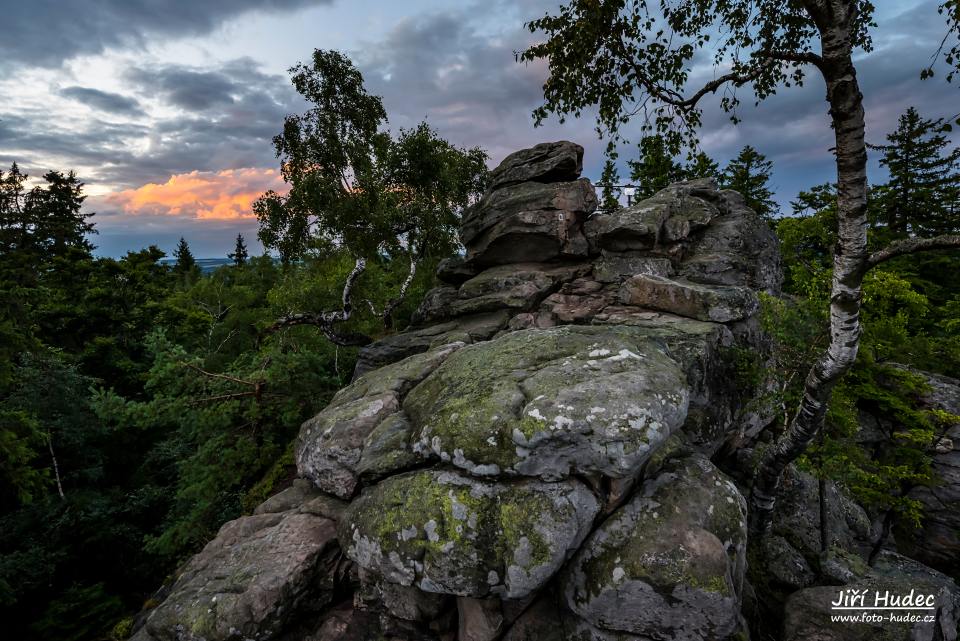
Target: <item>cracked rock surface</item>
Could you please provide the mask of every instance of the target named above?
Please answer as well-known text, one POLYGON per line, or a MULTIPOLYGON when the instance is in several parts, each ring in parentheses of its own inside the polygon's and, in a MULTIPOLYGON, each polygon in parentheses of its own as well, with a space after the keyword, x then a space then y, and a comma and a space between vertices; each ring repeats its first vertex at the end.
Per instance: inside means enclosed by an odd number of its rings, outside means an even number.
MULTIPOLYGON (((183 567, 163 603, 149 613, 136 641, 310 641, 403 639, 421 641, 567 640, 720 641, 745 638, 746 507, 741 489, 711 461, 736 446, 767 417, 756 386, 737 374, 737 354, 762 354, 765 343, 757 322, 759 293, 778 294, 781 272, 775 236, 737 193, 719 190, 710 179, 677 183, 627 209, 598 213, 595 190, 581 172, 583 149, 561 140, 511 154, 492 174, 489 190, 463 217, 461 237, 467 253, 440 263, 437 287, 426 295, 409 328, 360 349, 353 382, 302 427, 295 444, 299 480, 248 516, 224 525, 216 539, 183 567)), ((776 534, 782 550, 784 581, 809 590, 808 522, 789 523, 788 501, 776 534)), ((800 590, 787 609, 796 620, 818 615, 818 595, 800 590)), ((891 568, 885 580, 899 581, 916 567, 891 568)), ((957 586, 940 582, 946 613, 957 586)), ((796 503, 807 505, 809 480, 799 476, 804 494, 796 503)))

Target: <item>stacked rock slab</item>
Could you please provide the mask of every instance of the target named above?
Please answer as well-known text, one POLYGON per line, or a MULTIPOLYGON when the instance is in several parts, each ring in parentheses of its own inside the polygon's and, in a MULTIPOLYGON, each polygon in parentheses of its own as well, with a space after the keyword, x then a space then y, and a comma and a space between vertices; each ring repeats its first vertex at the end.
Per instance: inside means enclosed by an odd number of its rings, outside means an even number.
POLYGON ((440 263, 437 287, 426 295, 409 329, 361 349, 353 382, 302 427, 296 446, 299 483, 266 504, 267 520, 255 514, 226 525, 216 541, 190 563, 164 603, 151 614, 137 639, 231 640, 434 639, 469 641, 554 639, 723 641, 744 635, 745 500, 730 479, 709 461, 713 453, 742 433, 753 389, 735 373, 735 350, 757 350, 758 292, 776 293, 780 280, 776 238, 739 196, 705 180, 678 183, 629 208, 598 214, 594 188, 580 176, 583 148, 557 141, 512 154, 492 173, 489 190, 464 216, 461 236, 467 254, 440 263), (254 551, 270 566, 252 580, 226 581, 222 577, 247 576, 254 551), (343 557, 332 571, 327 554, 334 539, 343 557), (282 564, 274 551, 290 548, 282 564))

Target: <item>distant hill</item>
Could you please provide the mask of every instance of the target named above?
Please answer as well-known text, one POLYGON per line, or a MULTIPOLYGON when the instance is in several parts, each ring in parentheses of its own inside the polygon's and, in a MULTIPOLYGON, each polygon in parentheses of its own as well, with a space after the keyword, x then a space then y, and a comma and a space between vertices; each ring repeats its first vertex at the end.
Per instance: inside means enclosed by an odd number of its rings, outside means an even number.
MULTIPOLYGON (((200 258, 196 259, 196 263, 204 274, 209 273, 214 271, 221 266, 231 264, 233 261, 229 258, 224 257, 220 258, 200 258)), ((175 258, 165 258, 160 260, 160 263, 166 265, 175 265, 177 261, 175 258)))

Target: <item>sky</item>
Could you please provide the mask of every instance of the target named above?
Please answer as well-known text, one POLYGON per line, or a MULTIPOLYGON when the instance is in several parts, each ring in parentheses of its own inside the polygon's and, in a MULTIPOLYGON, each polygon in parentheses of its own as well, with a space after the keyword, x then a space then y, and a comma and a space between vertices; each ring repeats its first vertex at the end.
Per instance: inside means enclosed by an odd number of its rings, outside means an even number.
MULTIPOLYGON (((584 175, 598 180, 604 156, 591 115, 534 128, 531 111, 541 103, 545 64, 517 64, 514 53, 537 41, 523 24, 557 8, 558 0, 404 0, 75 0, 67 11, 58 0, 0 0, 5 26, 0 55, 0 168, 15 161, 34 178, 51 169, 76 171, 86 185, 86 206, 99 233, 93 240, 99 255, 116 256, 154 244, 170 254, 182 235, 198 257, 221 257, 231 250, 238 232, 256 254, 261 251, 250 203, 268 189, 283 190, 271 138, 280 131, 284 117, 307 107, 290 84, 288 68, 309 58, 316 47, 346 52, 364 74, 368 91, 383 97, 392 131, 425 120, 456 146, 486 148, 492 167, 512 151, 543 141, 568 139, 585 146, 584 175)), ((821 80, 812 75, 804 87, 786 89, 756 107, 746 98, 735 126, 713 100, 705 103, 702 149, 723 164, 748 143, 773 161, 776 197, 785 207, 798 191, 833 178, 832 139, 821 80)), ((868 142, 881 143, 905 108, 913 104, 926 117, 949 117, 960 111, 960 89, 939 79, 920 81, 919 72, 929 61, 946 29, 934 2, 876 0, 878 27, 874 30, 875 50, 857 57, 858 76, 865 96, 868 142)), ((884 179, 874 157, 870 166, 871 181, 884 179)), ((635 156, 634 147, 621 149, 622 160, 635 156)))

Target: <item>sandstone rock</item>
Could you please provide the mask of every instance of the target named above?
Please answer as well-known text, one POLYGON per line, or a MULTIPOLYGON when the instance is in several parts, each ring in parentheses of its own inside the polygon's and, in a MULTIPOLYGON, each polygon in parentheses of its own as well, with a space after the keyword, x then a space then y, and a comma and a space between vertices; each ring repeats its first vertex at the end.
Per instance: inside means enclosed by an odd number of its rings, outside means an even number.
POLYGON ((601 256, 594 264, 594 276, 597 281, 604 283, 618 283, 632 276, 639 274, 646 274, 664 277, 672 277, 676 271, 671 260, 665 257, 651 256, 642 252, 613 252, 602 249, 601 256))
POLYGON ((504 310, 461 317, 453 321, 410 330, 405 332, 389 336, 363 347, 359 351, 353 378, 355 380, 370 371, 396 362, 413 355, 424 352, 432 348, 455 342, 471 342, 488 339, 505 326, 509 318, 508 312, 504 310))
POLYGON ((476 480, 456 473, 441 471, 420 471, 392 477, 363 492, 351 505, 340 524, 339 535, 349 557, 367 571, 386 581, 427 591, 473 597, 493 595, 511 599, 522 598, 544 585, 587 534, 600 505, 585 485, 573 480, 557 483, 530 481, 495 483, 476 480))
MULTIPOLYGON (((362 377, 337 393, 325 410, 302 425, 295 447, 298 473, 314 482, 320 489, 345 499, 352 496, 356 488, 359 472, 358 468, 366 439, 383 420, 399 411, 401 400, 405 394, 463 344, 453 343, 424 353, 415 355, 362 377)), ((371 469, 369 460, 366 469, 371 469)))
POLYGON ((499 599, 477 599, 466 597, 458 597, 457 604, 459 620, 457 641, 495 641, 500 635, 504 626, 504 620, 499 599))
POLYGON ((389 475, 390 473, 402 471, 414 466, 420 459, 412 450, 410 440, 412 425, 404 412, 400 411, 387 417, 374 428, 365 439, 359 461, 356 466, 356 473, 364 482, 372 482, 389 475))
POLYGON ((960 612, 960 590, 951 579, 905 557, 891 553, 882 553, 875 566, 866 577, 848 585, 811 587, 794 593, 786 600, 783 641, 956 641, 958 620, 960 612), (837 601, 844 590, 866 590, 866 604, 873 606, 876 594, 906 595, 911 591, 935 596, 933 609, 921 611, 914 610, 886 611, 834 610, 830 604, 837 601), (855 615, 859 612, 881 615, 885 618, 890 615, 932 615, 929 621, 911 622, 890 620, 859 622, 835 620, 837 613, 855 615))
POLYGON ((509 155, 491 172, 488 190, 492 191, 507 186, 529 181, 546 183, 576 180, 582 171, 583 146, 567 141, 559 141, 539 144, 531 148, 518 151, 509 155))
POLYGON ((687 238, 694 232, 704 228, 721 213, 714 204, 694 195, 692 190, 698 187, 709 188, 711 184, 696 181, 671 186, 646 199, 631 206, 591 218, 585 226, 588 242, 597 249, 617 252, 657 250, 669 254, 669 245, 687 238))
POLYGON ((589 269, 581 265, 555 265, 531 263, 498 266, 488 269, 462 284, 459 289, 457 299, 447 305, 452 316, 506 309, 527 310, 534 308, 548 295, 559 288, 562 283, 573 279, 589 269))
POLYGON ((717 191, 697 189, 693 192, 705 199, 714 202, 723 215, 711 220, 710 225, 694 237, 684 253, 685 259, 680 269, 682 275, 693 281, 708 284, 745 286, 772 294, 779 294, 782 277, 782 270, 779 253, 779 243, 770 226, 746 205, 742 195, 729 190, 717 191))
POLYGON ((639 274, 627 280, 621 289, 621 299, 624 303, 668 312, 705 321, 726 322, 743 320, 755 314, 759 308, 758 298, 754 291, 746 287, 701 285, 687 281, 675 280, 648 274, 639 274))
POLYGON ((569 624, 565 619, 565 613, 558 608, 558 600, 552 593, 539 598, 512 624, 504 636, 502 641, 570 641, 569 624))
POLYGON ((436 456, 476 475, 519 474, 553 479, 563 478, 572 473, 599 473, 613 477, 632 476, 661 442, 682 425, 686 416, 689 392, 680 366, 644 328, 564 326, 550 329, 518 331, 484 343, 466 347, 442 365, 409 394, 403 407, 416 425, 412 440, 415 452, 436 456))
MULTIPOLYGON (((816 478, 791 466, 785 471, 771 526, 773 533, 780 536, 810 564, 815 567, 820 555, 819 490, 816 478)), ((831 541, 830 546, 848 552, 854 556, 860 554, 865 556, 871 547, 872 537, 870 520, 865 511, 845 494, 839 491, 833 482, 828 482, 825 487, 831 541)))
POLYGON ((559 257, 585 257, 588 252, 587 242, 582 232, 583 224, 589 214, 597 208, 596 191, 586 178, 577 181, 550 183, 527 182, 488 193, 466 212, 461 229, 461 240, 467 250, 466 259, 472 264, 484 266, 513 263, 546 261, 559 257))
MULTIPOLYGON (((583 149, 571 143, 550 143, 510 155, 493 173, 488 192, 465 214, 461 236, 468 253, 438 265, 439 286, 428 293, 407 330, 361 348, 352 382, 302 428, 295 450, 301 479, 223 531, 188 567, 136 641, 260 640, 291 641, 453 641, 721 641, 739 632, 744 560, 744 500, 707 459, 741 430, 739 411, 751 389, 737 378, 728 350, 762 345, 755 317, 758 289, 775 292, 780 285, 776 242, 768 227, 734 195, 705 180, 679 183, 628 209, 593 215, 597 195, 587 179, 578 180, 583 149), (335 528, 345 556, 333 560, 335 528)), ((809 585, 820 541, 810 486, 803 478, 787 488, 803 490, 778 504, 768 583, 782 594, 809 585)), ((858 581, 866 575, 857 562, 865 516, 831 494, 837 547, 854 549, 847 564, 834 559, 816 566, 838 581, 858 581)))
MULTIPOLYGON (((921 528, 913 533, 900 533, 897 542, 901 549, 923 562, 953 576, 960 576, 960 423, 955 423, 948 428, 933 449, 932 468, 936 482, 931 487, 915 487, 908 496, 921 502, 924 516, 921 528)), ((960 381, 945 376, 914 370, 909 370, 924 378, 929 388, 919 399, 921 406, 930 409, 939 409, 955 415, 960 414, 960 381)))
POLYGON ((731 639, 741 628, 740 595, 746 564, 746 503, 734 484, 703 457, 693 457, 669 464, 655 477, 645 482, 635 498, 604 522, 584 543, 563 578, 565 605, 591 625, 602 630, 638 635, 643 638, 669 638, 679 641, 731 639))
POLYGON ((442 322, 454 316, 449 306, 458 299, 458 287, 447 285, 442 285, 428 291, 410 320, 417 325, 442 322))
POLYGON ((382 638, 382 629, 377 614, 368 611, 355 609, 349 601, 337 605, 324 614, 312 629, 305 630, 301 629, 291 630, 289 634, 285 634, 277 641, 369 641, 382 638))
POLYGON ((308 602, 311 608, 321 607, 331 599, 333 588, 333 575, 330 564, 337 549, 334 522, 325 518, 293 512, 254 515, 229 522, 222 527, 217 536, 181 570, 168 598, 152 612, 147 620, 142 637, 148 636, 159 641, 232 641, 243 638, 268 639, 276 635, 298 607, 308 602))
POLYGON ((467 263, 464 257, 460 256, 454 256, 440 261, 437 268, 437 278, 443 282, 451 285, 458 286, 473 277, 478 273, 477 269, 467 263))
POLYGON ((427 622, 438 617, 450 605, 449 600, 445 595, 422 591, 414 587, 382 582, 377 585, 378 595, 382 604, 393 617, 414 622, 427 622))

